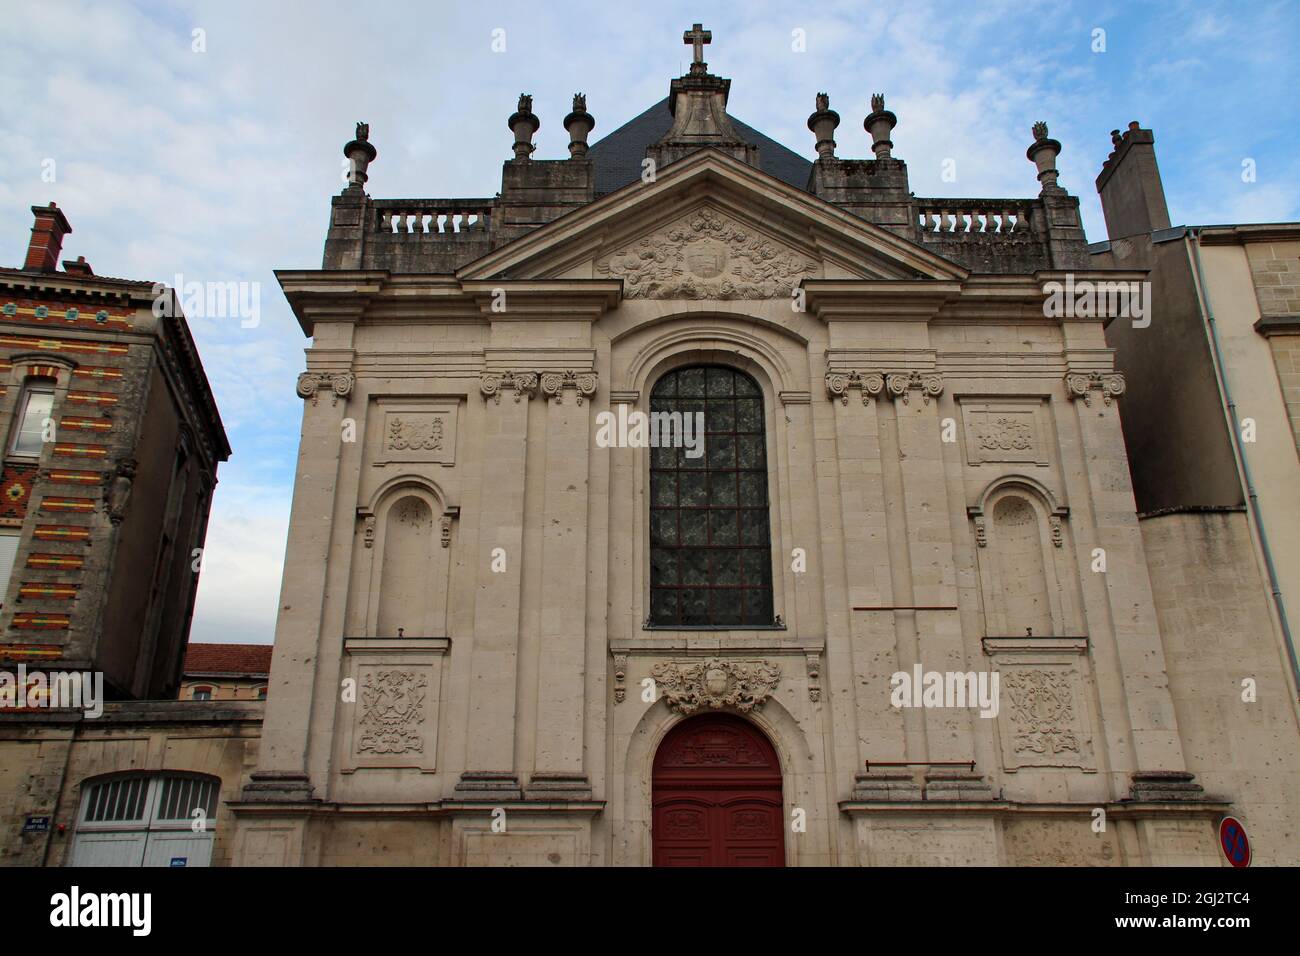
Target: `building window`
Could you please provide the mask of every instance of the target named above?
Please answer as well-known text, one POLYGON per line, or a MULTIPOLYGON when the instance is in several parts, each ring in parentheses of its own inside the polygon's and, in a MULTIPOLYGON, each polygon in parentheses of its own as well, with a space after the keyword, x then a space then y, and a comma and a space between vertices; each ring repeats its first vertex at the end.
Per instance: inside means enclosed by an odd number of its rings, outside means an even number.
POLYGON ((266 686, 262 686, 257 689, 257 696, 256 694, 258 700, 266 700, 267 696, 267 690, 268 690, 266 686))
POLYGON ((20 529, 0 529, 0 607, 2 607, 7 593, 20 542, 20 529))
POLYGON ((84 782, 82 802, 73 839, 70 865, 76 867, 103 866, 209 866, 217 823, 221 780, 213 776, 188 773, 170 773, 162 775, 133 774, 95 778, 84 782))
POLYGON ((704 454, 691 459, 685 446, 651 448, 650 499, 651 586, 649 625, 663 627, 723 627, 768 626, 774 624, 763 403, 761 390, 753 379, 736 369, 709 366, 678 369, 661 377, 651 392, 651 413, 704 414, 704 454))
POLYGON ((46 425, 52 414, 54 397, 54 383, 47 379, 33 379, 23 388, 13 429, 10 450, 13 455, 39 457, 44 441, 46 425))
POLYGON ((208 701, 212 699, 213 688, 207 686, 195 687, 192 696, 192 700, 208 701))

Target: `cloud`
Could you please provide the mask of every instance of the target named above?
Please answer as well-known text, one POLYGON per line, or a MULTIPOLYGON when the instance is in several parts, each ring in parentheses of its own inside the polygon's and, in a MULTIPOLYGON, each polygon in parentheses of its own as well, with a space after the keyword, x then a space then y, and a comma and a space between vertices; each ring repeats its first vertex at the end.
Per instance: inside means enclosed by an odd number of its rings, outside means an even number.
POLYGON ((1034 120, 1045 119, 1062 144, 1061 183, 1080 198, 1089 239, 1106 235, 1092 183, 1110 149, 1109 131, 1135 118, 1154 130, 1174 221, 1280 220, 1300 217, 1297 98, 1280 93, 1297 87, 1299 13, 1284 3, 1250 6, 1197 0, 1138 9, 1025 0, 992 3, 834 0, 813 5, 748 3, 701 14, 696 3, 627 4, 571 3, 560 17, 552 5, 516 2, 501 4, 190 2, 168 5, 32 0, 7 4, 0 56, 0 262, 21 262, 30 230, 29 205, 57 200, 76 228, 64 249, 106 274, 170 282, 177 273, 200 280, 260 283, 262 319, 256 329, 196 316, 191 325, 235 449, 217 490, 193 636, 206 640, 268 640, 273 627, 301 413, 292 390, 306 343, 279 292, 272 269, 318 266, 332 197, 341 187, 342 145, 358 120, 368 120, 379 154, 368 189, 375 196, 492 196, 513 140, 505 122, 520 92, 531 92, 540 118, 538 158, 567 156, 562 120, 574 91, 586 92, 598 139, 663 97, 690 57, 680 32, 702 17, 714 38, 705 55, 714 71, 732 78, 731 113, 807 157, 814 151, 805 123, 817 92, 828 91, 843 121, 835 137, 845 158, 871 154, 863 123, 872 92, 884 92, 899 121, 893 138, 918 196, 1025 197, 1038 193, 1033 166, 1023 156, 1034 120), (1259 183, 1238 181, 1243 157, 1257 161, 1259 183), (1091 51, 1096 27, 1107 30, 1107 52, 1091 51), (41 179, 44 159, 56 160, 56 182, 41 179), (506 51, 492 52, 493 30, 505 30, 506 51), (203 29, 206 52, 193 52, 193 30, 203 29), (955 160, 956 181, 944 181, 943 159, 955 160), (803 30, 805 49, 792 46, 793 30, 803 30))

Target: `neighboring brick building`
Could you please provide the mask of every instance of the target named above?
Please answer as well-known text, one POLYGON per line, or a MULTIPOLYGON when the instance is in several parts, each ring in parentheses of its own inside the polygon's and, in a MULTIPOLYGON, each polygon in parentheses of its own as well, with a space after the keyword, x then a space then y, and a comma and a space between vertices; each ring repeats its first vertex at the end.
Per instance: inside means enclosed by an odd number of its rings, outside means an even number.
MULTIPOLYGON (((103 671, 109 703, 99 712, 70 709, 0 709, 0 865, 205 865, 229 860, 232 836, 223 802, 237 794, 256 755, 263 707, 259 700, 176 701, 198 578, 193 553, 203 545, 218 465, 231 451, 185 319, 155 316, 156 289, 169 298, 172 292, 152 283, 96 276, 81 258, 56 271, 62 239, 71 230, 61 209, 35 206, 31 245, 23 269, 0 269, 0 435, 5 439, 0 504, 0 671, 103 671)), ((255 660, 265 685, 266 654, 255 660)))
POLYGON ((187 648, 179 697, 183 700, 249 700, 266 699, 272 652, 272 645, 191 643, 187 648))
POLYGON ((36 206, 30 247, 22 269, 0 269, 0 435, 5 439, 0 498, 0 661, 67 670, 102 671, 110 699, 170 698, 176 696, 198 579, 194 552, 203 546, 218 464, 231 453, 213 396, 184 318, 155 316, 155 283, 96 276, 82 257, 56 269, 64 236, 72 230, 61 209, 36 206))

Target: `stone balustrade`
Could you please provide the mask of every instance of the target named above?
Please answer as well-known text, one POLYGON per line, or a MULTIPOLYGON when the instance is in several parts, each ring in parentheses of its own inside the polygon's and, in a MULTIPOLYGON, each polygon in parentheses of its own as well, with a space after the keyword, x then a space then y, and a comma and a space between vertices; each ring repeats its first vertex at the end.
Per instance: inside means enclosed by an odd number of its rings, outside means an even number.
POLYGON ((483 235, 491 231, 491 215, 495 201, 488 199, 393 199, 372 201, 376 232, 400 235, 440 235, 444 237, 463 234, 483 235))
POLYGON ((923 240, 935 238, 975 241, 987 241, 995 236, 999 239, 1029 239, 1032 235, 1030 218, 1033 201, 1014 199, 916 199, 913 205, 916 224, 923 240))

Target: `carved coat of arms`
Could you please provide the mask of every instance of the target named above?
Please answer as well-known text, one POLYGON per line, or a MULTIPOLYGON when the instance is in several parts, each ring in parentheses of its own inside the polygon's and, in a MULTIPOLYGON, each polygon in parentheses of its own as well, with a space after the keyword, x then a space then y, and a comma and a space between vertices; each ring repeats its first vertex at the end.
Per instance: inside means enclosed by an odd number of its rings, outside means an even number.
POLYGON ((802 279, 818 272, 817 262, 751 231, 710 208, 703 208, 692 215, 595 263, 597 273, 623 279, 626 298, 743 299, 765 299, 789 295, 802 279))
POLYGON ((423 735, 418 726, 425 721, 424 704, 428 677, 410 671, 386 670, 369 673, 362 684, 361 697, 362 712, 359 723, 363 731, 357 746, 358 751, 379 754, 397 754, 423 751, 423 735))
POLYGON ((729 707, 744 713, 759 708, 773 691, 781 676, 779 665, 764 661, 738 661, 711 658, 699 661, 674 661, 656 664, 650 672, 661 695, 671 709, 685 715, 702 708, 717 709, 729 707))

